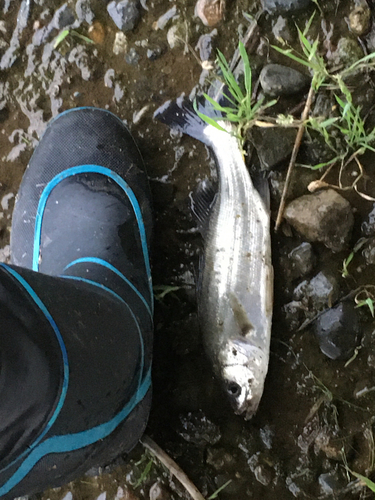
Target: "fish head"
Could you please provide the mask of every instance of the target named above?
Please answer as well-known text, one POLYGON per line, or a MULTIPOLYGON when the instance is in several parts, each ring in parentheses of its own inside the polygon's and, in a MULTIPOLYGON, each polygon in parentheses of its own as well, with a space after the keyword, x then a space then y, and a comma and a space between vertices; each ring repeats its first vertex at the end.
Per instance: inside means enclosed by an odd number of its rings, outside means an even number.
POLYGON ((221 354, 221 369, 220 377, 223 383, 225 391, 236 414, 243 414, 246 420, 249 420, 256 412, 263 393, 264 383, 268 366, 268 357, 260 348, 242 340, 228 341, 224 347, 221 354))

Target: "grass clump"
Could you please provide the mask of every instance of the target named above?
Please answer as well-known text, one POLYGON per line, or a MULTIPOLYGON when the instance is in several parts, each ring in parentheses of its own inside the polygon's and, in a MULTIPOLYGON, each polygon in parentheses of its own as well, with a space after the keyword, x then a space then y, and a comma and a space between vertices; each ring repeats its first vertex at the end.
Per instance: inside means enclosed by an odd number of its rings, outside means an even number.
POLYGON ((265 103, 265 98, 261 98, 256 102, 254 102, 252 91, 252 72, 249 60, 244 44, 239 42, 239 53, 243 63, 244 73, 244 89, 238 84, 236 78, 223 54, 219 50, 217 61, 218 66, 222 75, 221 79, 226 86, 227 91, 223 93, 224 98, 228 101, 229 105, 227 106, 222 105, 205 93, 203 95, 211 105, 217 116, 211 117, 199 111, 195 102, 194 104, 195 110, 202 120, 222 131, 227 131, 217 122, 224 120, 231 122, 236 126, 236 135, 243 140, 247 130, 253 126, 256 121, 263 113, 268 108, 274 105, 278 101, 274 100, 265 103))

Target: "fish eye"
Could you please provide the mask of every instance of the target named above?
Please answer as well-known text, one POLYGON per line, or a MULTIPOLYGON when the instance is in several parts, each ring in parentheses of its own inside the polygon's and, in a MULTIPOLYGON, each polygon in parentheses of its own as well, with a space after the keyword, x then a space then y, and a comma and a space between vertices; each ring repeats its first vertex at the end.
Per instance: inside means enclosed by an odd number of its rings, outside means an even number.
POLYGON ((241 393, 241 386, 235 382, 229 382, 227 388, 228 394, 231 396, 235 397, 239 397, 241 393))

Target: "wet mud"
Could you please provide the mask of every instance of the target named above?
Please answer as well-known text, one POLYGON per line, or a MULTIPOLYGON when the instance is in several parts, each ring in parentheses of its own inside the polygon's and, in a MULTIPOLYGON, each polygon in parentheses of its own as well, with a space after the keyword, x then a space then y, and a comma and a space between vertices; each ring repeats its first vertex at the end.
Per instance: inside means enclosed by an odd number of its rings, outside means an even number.
MULTIPOLYGON (((153 371, 153 403, 147 433, 178 463, 207 498, 224 485, 217 497, 224 500, 316 498, 365 499, 374 495, 348 469, 375 480, 375 444, 374 440, 375 384, 374 322, 368 307, 358 309, 362 335, 356 339, 350 359, 329 359, 320 349, 310 321, 317 314, 344 297, 362 285, 375 285, 374 262, 363 257, 362 249, 354 254, 348 277, 342 278, 342 265, 363 233, 361 225, 374 205, 351 190, 341 193, 350 201, 354 214, 354 229, 343 247, 334 252, 322 243, 312 243, 313 258, 301 274, 291 267, 290 252, 306 240, 285 222, 273 239, 273 258, 275 273, 275 300, 270 362, 263 398, 256 416, 248 422, 233 414, 213 376, 204 353, 198 325, 195 285, 202 241, 191 214, 189 196, 200 180, 213 175, 214 164, 204 146, 190 138, 177 136, 151 118, 155 109, 165 101, 191 92, 200 80, 202 66, 196 46, 199 37, 214 30, 194 15, 195 1, 143 1, 137 26, 122 36, 106 10, 106 2, 88 0, 86 14, 76 10, 76 1, 65 2, 73 17, 70 24, 53 16, 65 3, 61 0, 0 0, 0 243, 2 261, 9 258, 9 233, 14 199, 25 168, 48 120, 64 110, 78 106, 96 106, 108 109, 126 122, 139 146, 147 166, 154 200, 155 236, 152 254, 154 286, 174 287, 155 301, 155 349, 153 371), (323 299, 314 298, 315 289, 302 288, 302 296, 295 291, 304 279, 309 283, 321 272, 326 273, 333 288, 323 290, 323 299), (57 44, 57 37, 66 29, 69 33, 57 44), (176 12, 160 18, 176 5, 176 12)), ((95 471, 62 488, 37 495, 29 500, 149 499, 190 498, 179 483, 139 445, 128 457, 121 457, 116 463, 95 471)), ((270 48, 279 35, 296 42, 296 24, 303 27, 317 8, 313 36, 319 33, 326 57, 336 54, 340 37, 358 38, 347 26, 354 22, 350 14, 357 6, 353 1, 318 1, 324 16, 313 3, 301 12, 278 15, 265 13, 260 20, 259 38, 251 56, 255 79, 266 62, 292 64, 270 48)), ((260 6, 255 1, 228 0, 224 17, 211 41, 230 59, 249 23, 242 12, 255 14, 260 6)), ((276 214, 288 160, 284 157, 279 165, 269 173, 273 221, 276 214)), ((373 76, 367 72, 354 96, 370 112, 375 102, 373 76)), ((307 193, 307 184, 320 175, 300 167, 292 185, 290 200, 307 193)), ((281 99, 274 109, 286 114, 302 104, 306 97, 305 91, 281 99)), ((367 174, 366 193, 373 188, 373 153, 367 153, 363 160, 367 174)), ((302 163, 321 153, 304 142, 301 152, 302 163)), ((260 164, 250 150, 249 163, 260 164)), ((337 173, 332 172, 328 182, 336 183, 337 173)), ((364 42, 373 50, 370 33, 364 42)), ((371 255, 371 243, 366 243, 371 255)))

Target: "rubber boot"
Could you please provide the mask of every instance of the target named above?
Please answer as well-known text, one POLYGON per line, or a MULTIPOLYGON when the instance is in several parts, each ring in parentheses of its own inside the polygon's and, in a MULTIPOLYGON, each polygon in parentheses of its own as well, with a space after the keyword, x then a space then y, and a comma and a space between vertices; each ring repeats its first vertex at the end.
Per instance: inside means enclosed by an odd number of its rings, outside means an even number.
POLYGON ((63 113, 50 123, 31 159, 22 181, 14 210, 11 237, 12 265, 0 264, 0 499, 7 499, 34 493, 69 482, 92 467, 106 464, 122 453, 130 452, 145 430, 151 402, 151 374, 153 298, 149 258, 152 224, 149 187, 141 156, 128 130, 118 118, 107 111, 95 108, 78 108, 63 113))

